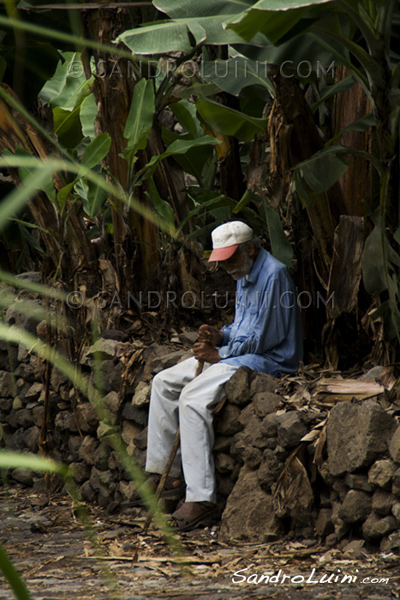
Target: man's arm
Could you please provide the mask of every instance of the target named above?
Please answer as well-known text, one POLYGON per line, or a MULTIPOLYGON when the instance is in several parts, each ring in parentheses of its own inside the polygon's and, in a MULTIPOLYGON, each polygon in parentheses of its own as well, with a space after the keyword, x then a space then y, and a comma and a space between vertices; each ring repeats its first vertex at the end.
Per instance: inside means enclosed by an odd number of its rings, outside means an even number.
POLYGON ((278 346, 286 337, 290 320, 291 307, 287 306, 282 302, 282 298, 288 301, 285 295, 289 290, 292 295, 290 298, 294 297, 293 287, 287 278, 283 276, 271 281, 260 296, 261 305, 259 306, 250 330, 241 332, 240 329, 229 342, 220 349, 221 358, 225 358, 247 354, 262 354, 273 348, 278 346))

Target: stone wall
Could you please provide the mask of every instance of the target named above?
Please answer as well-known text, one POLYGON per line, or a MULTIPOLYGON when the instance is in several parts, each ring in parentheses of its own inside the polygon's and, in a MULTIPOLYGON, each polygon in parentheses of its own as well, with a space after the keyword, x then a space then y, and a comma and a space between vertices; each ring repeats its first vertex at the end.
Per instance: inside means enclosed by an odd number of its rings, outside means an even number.
MULTIPOLYGON (((285 534, 319 538, 329 545, 356 538, 363 539, 386 550, 397 550, 400 546, 400 430, 394 410, 384 410, 377 398, 359 403, 339 402, 329 412, 308 404, 298 409, 286 401, 279 389, 280 380, 241 367, 226 385, 226 400, 215 420, 216 437, 214 450, 221 518, 220 536, 226 540, 268 541, 285 534)), ((94 356, 100 360, 105 403, 109 415, 107 423, 100 421, 92 405, 77 393, 66 378, 54 369, 49 384, 50 413, 47 444, 52 457, 70 465, 77 485, 84 500, 98 503, 112 511, 129 504, 136 489, 109 443, 109 434, 117 427, 129 453, 140 466, 144 466, 147 436, 147 417, 151 380, 155 373, 174 364, 185 356, 196 335, 192 332, 174 336, 174 344, 168 347, 153 344, 148 348, 126 342, 122 333, 114 336, 118 339, 101 339, 83 352, 80 364, 95 384, 94 356), (131 371, 134 377, 125 377, 131 371)), ((39 437, 43 423, 46 388, 45 364, 22 346, 7 347, 0 343, 0 415, 2 446, 17 451, 38 452, 39 437)), ((21 483, 43 489, 44 481, 40 476, 24 469, 15 469, 8 476, 21 483)))

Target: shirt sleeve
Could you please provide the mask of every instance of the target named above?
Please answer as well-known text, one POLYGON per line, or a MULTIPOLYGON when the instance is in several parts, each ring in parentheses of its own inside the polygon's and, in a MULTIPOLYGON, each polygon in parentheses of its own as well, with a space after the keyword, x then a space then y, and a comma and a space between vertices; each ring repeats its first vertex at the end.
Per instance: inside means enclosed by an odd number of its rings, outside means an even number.
POLYGON ((226 346, 229 342, 230 338, 231 330, 233 326, 233 322, 232 324, 222 327, 221 332, 223 335, 223 340, 219 346, 222 347, 222 346, 226 346))
POLYGON ((249 308, 250 314, 245 328, 239 328, 235 336, 229 339, 226 345, 224 336, 224 346, 222 350, 223 358, 238 356, 245 354, 263 354, 280 345, 286 337, 290 320, 290 314, 293 309, 291 305, 295 301, 293 289, 289 279, 283 273, 279 278, 269 281, 262 296, 263 300, 259 302, 258 306, 249 308))

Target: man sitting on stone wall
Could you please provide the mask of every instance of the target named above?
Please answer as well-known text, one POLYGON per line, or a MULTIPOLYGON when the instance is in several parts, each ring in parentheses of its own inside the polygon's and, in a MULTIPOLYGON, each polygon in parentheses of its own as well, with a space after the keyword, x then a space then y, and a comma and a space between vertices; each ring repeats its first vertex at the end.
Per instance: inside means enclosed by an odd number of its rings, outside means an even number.
POLYGON ((212 451, 214 442, 213 421, 213 409, 224 395, 224 385, 239 367, 243 366, 278 377, 283 373, 295 373, 302 358, 302 335, 299 311, 296 302, 295 286, 286 267, 261 247, 259 239, 254 237, 252 229, 243 222, 233 221, 217 227, 212 233, 213 250, 208 261, 217 261, 237 282, 235 317, 233 323, 220 330, 213 326, 203 324, 199 329, 198 340, 194 345, 194 356, 156 375, 153 381, 150 403, 146 471, 153 474, 149 482, 155 487, 165 466, 179 423, 181 432, 181 444, 171 469, 164 496, 172 498, 180 496, 186 484, 186 501, 171 515, 171 525, 175 530, 188 531, 216 512, 216 486, 212 451), (198 361, 202 361, 205 365, 200 375, 194 378, 198 361), (184 482, 180 480, 182 463, 184 482))

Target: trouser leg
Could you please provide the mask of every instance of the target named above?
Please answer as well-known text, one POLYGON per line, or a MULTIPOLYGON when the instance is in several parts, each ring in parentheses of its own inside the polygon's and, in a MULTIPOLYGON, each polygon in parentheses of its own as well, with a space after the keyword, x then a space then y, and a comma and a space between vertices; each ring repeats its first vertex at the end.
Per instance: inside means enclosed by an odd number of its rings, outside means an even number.
POLYGON ((186 385, 182 390, 179 401, 179 419, 181 431, 181 449, 183 470, 187 488, 186 495, 186 502, 192 502, 207 501, 216 502, 215 476, 212 450, 214 443, 213 416, 213 409, 224 395, 224 384, 231 378, 237 367, 231 365, 216 363, 205 369, 203 373, 186 385))
MULTIPOLYGON (((198 362, 194 357, 189 359, 159 373, 153 378, 151 393, 149 413, 146 467, 146 471, 150 473, 162 473, 173 443, 178 425, 178 412, 179 398, 183 387, 193 379, 198 362)), ((178 477, 181 471, 180 462, 180 451, 178 451, 170 471, 171 476, 178 477)))

